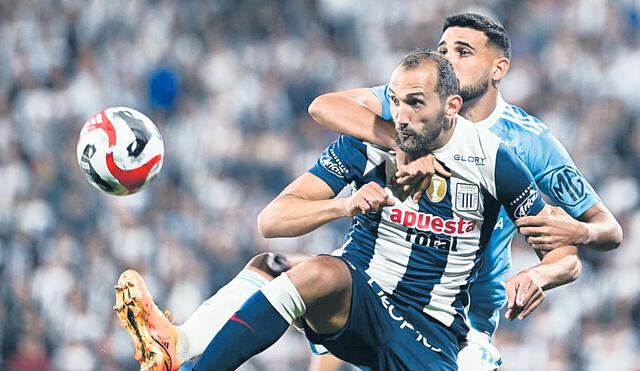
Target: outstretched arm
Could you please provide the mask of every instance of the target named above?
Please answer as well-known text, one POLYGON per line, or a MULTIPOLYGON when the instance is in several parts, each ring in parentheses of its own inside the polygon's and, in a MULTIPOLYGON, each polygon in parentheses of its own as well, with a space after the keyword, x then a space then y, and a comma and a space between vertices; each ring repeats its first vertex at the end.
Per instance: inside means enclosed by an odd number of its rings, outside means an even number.
POLYGON ((327 93, 316 98, 309 107, 308 111, 312 118, 321 125, 331 130, 345 134, 388 148, 395 148, 395 133, 394 124, 381 118, 382 106, 375 94, 366 88, 349 90, 327 93))
POLYGON ((374 182, 369 183, 363 186, 352 196, 344 198, 334 198, 335 193, 322 179, 310 173, 305 173, 284 189, 282 193, 266 206, 258 216, 258 229, 265 238, 288 237, 294 237, 306 234, 327 223, 342 217, 348 217, 363 213, 375 212, 381 207, 394 204, 393 200, 384 190, 381 186, 374 182))
POLYGON ((572 282, 580 275, 582 267, 581 263, 577 255, 577 248, 574 246, 564 246, 547 253, 539 264, 520 272, 515 276, 506 282, 506 288, 508 301, 505 316, 507 320, 520 319, 524 319, 540 305, 544 301, 545 297, 544 291, 559 286, 572 282))

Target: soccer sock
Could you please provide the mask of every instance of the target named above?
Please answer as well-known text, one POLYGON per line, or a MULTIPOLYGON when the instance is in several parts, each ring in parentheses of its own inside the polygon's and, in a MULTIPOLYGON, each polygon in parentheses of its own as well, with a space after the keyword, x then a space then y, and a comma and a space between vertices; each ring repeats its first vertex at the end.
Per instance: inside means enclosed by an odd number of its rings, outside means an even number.
POLYGON ((220 371, 234 370, 251 357, 265 350, 279 339, 284 333, 292 322, 304 314, 306 308, 296 288, 285 273, 283 273, 249 298, 245 303, 229 320, 213 339, 193 369, 199 371, 215 370, 220 371))
POLYGON ((176 327, 179 334, 176 347, 180 364, 185 362, 202 354, 215 335, 224 325, 233 313, 237 311, 247 299, 269 281, 254 270, 244 269, 233 279, 219 290, 211 297, 202 303, 196 311, 181 325, 176 327))

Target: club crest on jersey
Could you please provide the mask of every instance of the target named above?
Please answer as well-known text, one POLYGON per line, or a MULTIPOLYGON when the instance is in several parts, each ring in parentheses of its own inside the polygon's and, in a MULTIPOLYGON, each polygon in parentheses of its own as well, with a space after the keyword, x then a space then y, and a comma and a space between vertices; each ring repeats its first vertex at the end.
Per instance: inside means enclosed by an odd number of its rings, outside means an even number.
POLYGON ((461 183, 456 184, 456 190, 455 195, 456 203, 455 203, 457 211, 477 211, 479 204, 479 186, 475 184, 461 183))
POLYGON ((344 174, 348 172, 348 169, 344 165, 333 149, 334 148, 329 148, 326 153, 323 153, 319 160, 320 165, 324 168, 329 172, 340 178, 344 178, 344 174))
POLYGON ((432 202, 437 203, 443 200, 447 192, 447 183, 445 179, 435 173, 432 177, 431 182, 428 187, 426 192, 427 196, 432 202))

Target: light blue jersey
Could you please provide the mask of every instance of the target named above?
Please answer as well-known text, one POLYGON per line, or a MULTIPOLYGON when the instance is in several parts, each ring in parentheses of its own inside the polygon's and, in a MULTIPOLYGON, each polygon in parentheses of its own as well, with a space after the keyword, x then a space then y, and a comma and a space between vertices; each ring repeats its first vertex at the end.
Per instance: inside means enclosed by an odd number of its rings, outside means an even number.
MULTIPOLYGON (((549 197, 553 204, 561 207, 570 215, 575 218, 583 214, 600 201, 594 190, 580 173, 565 148, 541 121, 518 107, 507 103, 500 97, 497 106, 490 116, 475 124, 488 129, 499 137, 503 145, 514 153, 526 166, 532 174, 540 190, 549 197)), ((505 277, 511 265, 510 243, 516 230, 515 226, 503 209, 501 209, 493 232, 482 257, 483 263, 476 280, 472 282, 469 292, 471 297, 468 315, 472 327, 491 336, 497 327, 500 309, 506 302, 505 277)), ((380 99, 382 107, 382 118, 392 120, 387 85, 369 89, 380 99)))

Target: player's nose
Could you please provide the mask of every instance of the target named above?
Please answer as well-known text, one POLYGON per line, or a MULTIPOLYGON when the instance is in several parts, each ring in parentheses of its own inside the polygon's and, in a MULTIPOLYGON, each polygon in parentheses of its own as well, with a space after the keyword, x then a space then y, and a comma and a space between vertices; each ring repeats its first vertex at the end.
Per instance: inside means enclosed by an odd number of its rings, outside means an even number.
POLYGON ((404 125, 405 129, 410 121, 410 115, 407 109, 406 109, 401 105, 397 110, 395 113, 394 122, 398 125, 404 125))
POLYGON ((397 122, 395 123, 396 129, 396 131, 403 131, 409 126, 408 122, 397 122))

